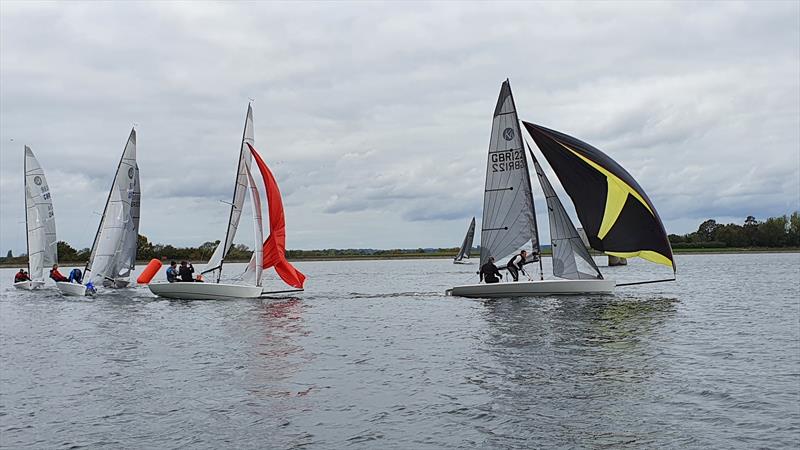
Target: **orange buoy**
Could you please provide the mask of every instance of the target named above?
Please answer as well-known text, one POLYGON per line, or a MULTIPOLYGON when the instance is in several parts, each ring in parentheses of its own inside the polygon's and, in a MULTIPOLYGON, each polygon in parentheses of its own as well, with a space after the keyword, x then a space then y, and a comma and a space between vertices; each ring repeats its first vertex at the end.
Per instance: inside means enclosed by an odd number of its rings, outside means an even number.
POLYGON ((156 274, 162 266, 161 260, 156 259, 151 259, 151 260, 137 279, 137 284, 148 284, 156 274))

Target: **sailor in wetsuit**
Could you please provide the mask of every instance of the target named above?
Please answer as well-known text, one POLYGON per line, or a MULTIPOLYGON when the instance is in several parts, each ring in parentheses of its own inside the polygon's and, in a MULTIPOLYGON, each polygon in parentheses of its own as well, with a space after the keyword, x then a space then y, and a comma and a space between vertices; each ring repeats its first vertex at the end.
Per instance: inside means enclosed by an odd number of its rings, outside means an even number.
POLYGON ((26 281, 30 281, 30 278, 28 274, 24 269, 20 269, 20 271, 19 272, 15 274, 14 281, 15 283, 20 282, 26 281))
POLYGON ((179 272, 181 279, 180 281, 185 282, 195 282, 193 275, 194 271, 195 271, 192 264, 185 261, 181 261, 181 266, 180 264, 179 272))
POLYGON ((525 272, 523 267, 526 261, 527 254, 526 250, 522 250, 519 254, 514 256, 507 264, 507 269, 511 274, 514 281, 517 282, 519 277, 519 272, 521 272, 527 276, 527 273, 525 272))
POLYGON ((485 281, 487 284, 494 283, 498 283, 501 277, 499 270, 495 265, 494 262, 495 261, 494 257, 489 257, 487 262, 481 268, 479 273, 481 281, 485 281))
POLYGON ((167 281, 170 283, 176 282, 180 281, 177 269, 177 264, 174 260, 170 262, 170 266, 167 268, 166 273, 167 281))
POLYGON ((58 264, 54 264, 51 270, 49 275, 51 279, 52 279, 56 282, 68 282, 69 280, 64 275, 59 272, 58 268, 58 264))

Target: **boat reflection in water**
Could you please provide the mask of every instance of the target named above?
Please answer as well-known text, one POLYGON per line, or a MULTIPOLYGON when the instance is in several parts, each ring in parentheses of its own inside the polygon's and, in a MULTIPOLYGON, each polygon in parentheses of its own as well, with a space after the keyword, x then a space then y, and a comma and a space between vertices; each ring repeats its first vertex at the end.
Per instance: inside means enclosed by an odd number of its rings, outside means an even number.
POLYGON ((485 318, 489 328, 484 350, 492 355, 496 365, 485 370, 487 377, 480 385, 492 400, 479 408, 488 411, 503 411, 486 417, 499 445, 514 436, 520 437, 520 429, 534 434, 525 439, 541 438, 549 442, 572 442, 575 446, 620 445, 627 443, 647 443, 648 434, 655 431, 657 417, 648 423, 644 418, 654 414, 658 400, 667 395, 659 381, 669 370, 660 348, 654 344, 670 336, 658 336, 676 313, 676 300, 667 298, 627 299, 599 296, 595 298, 553 297, 536 299, 506 299, 485 301, 485 318), (503 422, 497 422, 494 417, 504 417, 503 422))

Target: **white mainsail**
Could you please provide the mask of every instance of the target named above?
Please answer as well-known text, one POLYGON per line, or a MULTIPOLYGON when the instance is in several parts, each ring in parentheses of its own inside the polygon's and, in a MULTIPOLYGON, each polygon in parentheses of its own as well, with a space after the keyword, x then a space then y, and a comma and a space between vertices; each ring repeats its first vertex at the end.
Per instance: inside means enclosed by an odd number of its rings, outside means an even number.
POLYGON ((43 171, 38 161, 29 147, 25 146, 24 168, 25 172, 25 196, 29 278, 35 281, 44 281, 45 269, 57 263, 57 247, 55 221, 51 195, 48 184, 43 171))
POLYGON ((468 230, 461 247, 460 246, 459 252, 454 259, 455 262, 458 262, 465 258, 469 259, 474 238, 475 225, 476 225, 475 217, 473 217, 470 223, 468 230))
POLYGON ((130 244, 127 238, 132 232, 136 222, 131 215, 132 207, 132 201, 135 195, 137 182, 136 145, 136 130, 132 129, 120 160, 93 245, 89 261, 86 267, 86 276, 85 281, 96 284, 104 282, 114 282, 130 273, 130 260, 131 256, 126 249, 130 244))
POLYGON ((121 256, 121 265, 117 277, 124 278, 128 278, 135 267, 138 245, 138 235, 140 216, 140 209, 141 195, 138 163, 135 168, 133 195, 132 194, 131 201, 130 214, 131 220, 126 224, 125 237, 125 243, 123 247, 123 253, 121 256))
POLYGON ((536 172, 547 202, 552 249, 553 273, 556 277, 567 279, 603 279, 602 275, 589 253, 572 221, 568 215, 561 202, 534 155, 528 148, 536 172))
POLYGON ((251 154, 246 144, 254 145, 254 135, 253 126, 252 105, 248 106, 237 169, 236 183, 235 185, 228 224, 225 237, 220 242, 206 265, 206 269, 201 273, 206 274, 211 274, 215 282, 219 283, 220 279, 225 255, 227 254, 233 243, 238 227, 248 185, 248 178, 247 174, 250 166, 251 154))
POLYGON ((539 252, 539 246, 529 172, 516 110, 509 83, 507 79, 502 86, 494 114, 488 157, 482 223, 480 265, 484 264, 491 255, 498 261, 516 251, 530 241, 535 251, 539 252))

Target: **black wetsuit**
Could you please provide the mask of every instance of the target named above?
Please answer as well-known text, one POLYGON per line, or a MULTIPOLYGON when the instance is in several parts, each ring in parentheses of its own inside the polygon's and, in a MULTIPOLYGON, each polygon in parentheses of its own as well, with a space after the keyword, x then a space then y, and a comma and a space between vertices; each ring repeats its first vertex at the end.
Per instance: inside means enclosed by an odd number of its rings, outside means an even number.
POLYGON ((496 283, 500 281, 501 275, 498 268, 491 262, 487 262, 481 267, 480 272, 480 280, 489 283, 496 283))
POLYGON ((507 264, 507 268, 512 277, 515 282, 518 281, 520 271, 527 275, 523 268, 525 261, 525 257, 522 256, 522 254, 518 254, 510 260, 507 264))
POLYGON ((194 274, 194 269, 192 265, 188 265, 186 266, 181 266, 179 270, 179 274, 182 282, 194 282, 193 272, 194 274))

